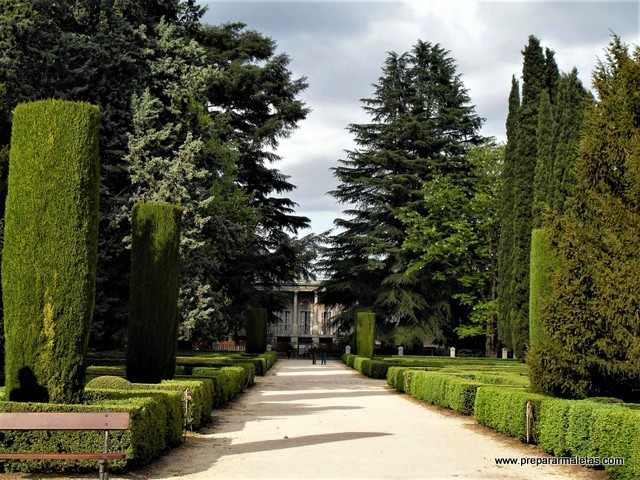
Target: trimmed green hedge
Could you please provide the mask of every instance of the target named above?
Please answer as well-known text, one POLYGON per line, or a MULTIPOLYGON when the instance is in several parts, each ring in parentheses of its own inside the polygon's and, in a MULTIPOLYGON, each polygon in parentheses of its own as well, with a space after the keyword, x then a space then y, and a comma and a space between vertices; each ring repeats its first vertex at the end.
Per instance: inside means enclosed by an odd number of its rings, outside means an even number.
POLYGON ((152 398, 161 404, 163 409, 163 415, 166 420, 165 437, 167 446, 174 447, 182 443, 183 438, 184 420, 184 409, 182 397, 180 392, 172 391, 151 391, 140 385, 140 388, 130 387, 122 389, 100 388, 85 388, 85 399, 93 402, 111 400, 127 400, 131 398, 152 398))
POLYGON ((175 372, 176 361, 178 300, 179 282, 179 257, 181 209, 175 205, 149 202, 136 204, 133 209, 132 220, 131 270, 130 283, 130 307, 128 327, 127 372, 128 379, 135 382, 158 383, 163 379, 172 378, 175 372))
POLYGON ((471 415, 473 412, 476 391, 481 384, 454 376, 430 371, 414 371, 409 393, 416 398, 423 401, 450 409, 465 415, 471 415))
MULTIPOLYGON (((540 403, 545 396, 533 393, 521 388, 496 386, 482 386, 476 393, 474 414, 478 422, 499 432, 524 440, 526 436, 526 406, 528 399, 534 403, 534 410, 538 412, 540 403)), ((533 437, 538 438, 535 429, 531 433, 533 437)))
POLYGON ((80 401, 85 379, 85 360, 90 324, 94 307, 99 215, 99 185, 100 179, 99 146, 100 110, 89 104, 55 100, 44 100, 18 105, 13 114, 2 264, 2 285, 5 331, 6 385, 11 399, 22 401, 47 401, 71 403, 80 401))
POLYGON ((177 357, 177 365, 185 368, 183 369, 177 369, 177 372, 183 372, 189 375, 194 367, 216 367, 237 366, 246 369, 252 376, 257 375, 265 375, 263 369, 266 362, 263 358, 250 357, 232 358, 218 358, 206 356, 181 356, 177 357))
POLYGON ((553 273, 553 269, 557 261, 554 256, 554 251, 548 234, 545 229, 539 228, 532 230, 531 239, 530 272, 529 315, 529 346, 532 347, 544 345, 543 313, 550 298, 551 292, 551 278, 553 273))
POLYGON ((558 456, 591 457, 621 457, 625 459, 625 466, 605 466, 605 470, 616 480, 634 480, 640 478, 640 405, 615 402, 606 403, 606 399, 590 400, 567 400, 529 392, 523 389, 492 386, 482 386, 477 390, 474 414, 478 422, 498 431, 524 440, 526 433, 526 405, 528 400, 532 400, 534 409, 533 440, 546 451, 558 456))
POLYGON ((362 356, 373 357, 375 338, 375 313, 368 311, 358 311, 356 314, 356 323, 355 327, 356 341, 356 354, 362 356))
POLYGON ((392 366, 388 368, 387 373, 386 379, 388 384, 393 387, 397 390, 402 392, 406 392, 405 387, 405 375, 407 371, 414 370, 426 370, 430 367, 406 367, 392 366))
MULTIPOLYGON (((110 435, 111 451, 127 451, 127 460, 110 463, 112 470, 117 471, 147 464, 160 455, 166 447, 166 411, 157 399, 147 398, 129 398, 125 400, 106 400, 74 405, 67 404, 9 402, 0 402, 0 412, 85 412, 108 411, 129 412, 131 418, 130 429, 122 432, 113 431, 110 435)), ((102 432, 85 431, 81 432, 71 431, 52 432, 31 430, 33 431, 5 431, 0 437, 0 452, 68 452, 89 451, 102 452, 104 437, 102 432)), ((82 470, 96 470, 96 462, 26 461, 17 462, 3 461, 1 465, 5 472, 64 472, 82 470)))

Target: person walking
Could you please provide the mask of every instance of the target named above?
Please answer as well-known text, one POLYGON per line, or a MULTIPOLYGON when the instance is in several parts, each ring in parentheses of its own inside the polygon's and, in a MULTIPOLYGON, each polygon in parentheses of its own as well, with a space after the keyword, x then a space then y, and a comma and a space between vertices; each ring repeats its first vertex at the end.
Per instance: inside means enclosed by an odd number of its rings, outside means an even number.
POLYGON ((312 364, 316 365, 316 349, 315 345, 312 345, 310 349, 312 360, 312 364))
POLYGON ((320 351, 321 361, 321 365, 326 365, 327 363, 327 350, 326 345, 322 345, 320 351))

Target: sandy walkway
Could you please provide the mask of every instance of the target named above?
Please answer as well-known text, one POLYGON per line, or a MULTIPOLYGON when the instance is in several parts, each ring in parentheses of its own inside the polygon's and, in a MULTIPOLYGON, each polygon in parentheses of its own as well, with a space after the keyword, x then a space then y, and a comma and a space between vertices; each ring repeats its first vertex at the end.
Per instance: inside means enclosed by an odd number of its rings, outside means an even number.
POLYGON ((229 407, 216 412, 216 421, 210 430, 189 438, 186 444, 128 478, 241 479, 376 479, 380 478, 425 479, 605 479, 603 472, 591 472, 581 468, 520 466, 495 466, 494 457, 540 456, 539 451, 480 427, 470 418, 461 417, 417 402, 386 387, 383 381, 369 379, 337 362, 330 362, 328 366, 312 365, 310 361, 280 360, 267 376, 258 379, 257 384, 229 407))

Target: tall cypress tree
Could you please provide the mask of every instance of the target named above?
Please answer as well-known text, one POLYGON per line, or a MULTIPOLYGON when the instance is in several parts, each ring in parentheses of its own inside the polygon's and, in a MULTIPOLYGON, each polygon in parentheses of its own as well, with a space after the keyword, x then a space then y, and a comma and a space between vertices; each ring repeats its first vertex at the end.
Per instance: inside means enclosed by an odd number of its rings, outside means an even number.
POLYGON ((585 111, 593 99, 579 80, 577 71, 574 67, 570 74, 563 74, 559 83, 557 104, 555 108, 556 128, 556 136, 554 148, 554 154, 553 171, 550 177, 548 195, 550 206, 560 213, 564 210, 566 199, 572 194, 575 187, 575 165, 579 152, 579 144, 585 111))
POLYGON ((509 348, 512 348, 510 323, 509 319, 512 308, 512 262, 514 238, 514 207, 515 201, 514 192, 517 145, 518 120, 520 105, 520 88, 518 80, 513 76, 509 100, 509 106, 506 124, 506 131, 507 141, 505 149, 504 166, 502 176, 502 198, 501 227, 498 251, 498 339, 509 348))
POLYGON ((517 159, 514 171, 514 218, 511 293, 512 299, 512 307, 509 313, 509 321, 511 328, 511 343, 514 353, 518 358, 522 358, 528 339, 529 270, 530 266, 529 258, 532 223, 532 208, 534 175, 537 156, 537 133, 540 96, 546 84, 547 63, 539 39, 530 35, 528 44, 523 51, 523 73, 522 102, 519 114, 517 150, 517 159))
POLYGON ((599 99, 585 114, 578 159, 575 165, 575 192, 566 202, 564 215, 557 217, 549 227, 553 245, 560 258, 552 280, 552 293, 548 307, 543 313, 543 325, 546 342, 541 348, 534 347, 527 358, 533 385, 539 389, 556 395, 578 397, 607 395, 634 401, 640 400, 640 324, 637 313, 640 302, 640 257, 636 254, 640 248, 640 129, 638 123, 640 116, 640 48, 636 47, 633 53, 615 36, 604 60, 596 69, 593 82, 599 99))
POLYGON ((541 226, 543 214, 546 208, 550 207, 550 195, 552 194, 555 153, 554 130, 555 132, 554 123, 553 111, 549 93, 546 89, 541 92, 538 117, 537 140, 537 156, 535 168, 533 199, 533 226, 537 227, 541 226))

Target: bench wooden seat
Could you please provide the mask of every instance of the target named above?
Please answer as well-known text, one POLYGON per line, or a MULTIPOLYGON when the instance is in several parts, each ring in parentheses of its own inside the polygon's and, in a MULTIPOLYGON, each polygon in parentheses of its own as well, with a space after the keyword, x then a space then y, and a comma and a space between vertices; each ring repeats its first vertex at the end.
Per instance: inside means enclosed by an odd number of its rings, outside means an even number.
POLYGON ((0 452, 0 460, 31 461, 57 460, 70 461, 97 461, 99 465, 99 480, 108 480, 108 462, 116 460, 122 460, 126 458, 126 452, 109 452, 109 431, 125 430, 129 428, 129 414, 124 412, 12 412, 10 413, 0 413, 0 430, 25 431, 31 430, 62 431, 75 430, 104 431, 104 447, 102 452, 0 452))

